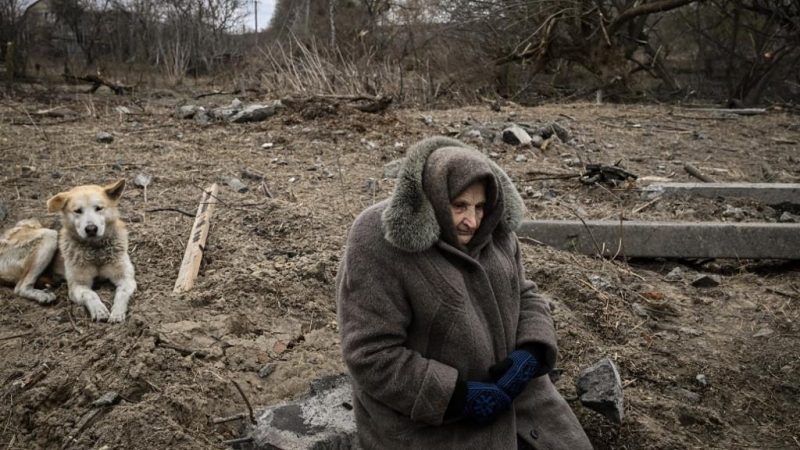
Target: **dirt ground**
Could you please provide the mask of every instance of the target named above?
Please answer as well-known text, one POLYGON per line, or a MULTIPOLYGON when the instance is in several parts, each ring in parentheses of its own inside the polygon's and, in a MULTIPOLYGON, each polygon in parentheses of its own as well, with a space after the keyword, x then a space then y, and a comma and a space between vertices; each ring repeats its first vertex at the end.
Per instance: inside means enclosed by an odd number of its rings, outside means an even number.
MULTIPOLYGON (((84 311, 67 301, 66 286, 57 287, 58 303, 46 307, 15 297, 11 289, 0 287, 0 449, 223 449, 222 441, 238 437, 236 422, 214 425, 211 420, 248 410, 232 381, 236 381, 256 408, 300 396, 314 378, 344 372, 336 323, 333 283, 349 226, 360 210, 390 195, 395 180, 383 178, 383 166, 425 136, 461 131, 470 122, 543 124, 555 120, 570 130, 576 141, 572 146, 554 140, 545 152, 468 139, 470 143, 495 153, 525 196, 530 218, 600 219, 777 221, 783 211, 744 200, 678 198, 646 204, 638 183, 622 188, 583 186, 575 180, 535 180, 539 172, 576 173, 572 159, 624 166, 634 174, 690 181, 682 166, 688 161, 720 181, 797 181, 800 176, 800 119, 778 110, 751 117, 699 113, 676 107, 573 104, 525 108, 508 104, 497 113, 487 106, 431 111, 391 109, 383 114, 364 114, 342 105, 293 104, 262 123, 205 125, 170 117, 177 104, 227 105, 231 97, 212 96, 196 102, 184 94, 152 93, 134 102, 102 93, 89 97, 74 87, 0 101, 0 201, 8 211, 0 226, 6 229, 22 218, 37 218, 50 225, 57 218, 44 210, 47 198, 77 184, 101 184, 124 178, 129 182, 120 210, 128 225, 138 287, 124 325, 91 322, 84 311), (194 214, 203 188, 230 175, 240 177, 251 189, 239 194, 223 183, 197 285, 190 293, 171 293, 193 220, 175 209, 194 214), (71 108, 76 116, 42 117, 34 112, 58 106, 71 108), (111 390, 122 396, 116 405, 95 407, 92 403, 111 390), (141 171, 154 176, 146 193, 131 183, 141 171), (115 136, 111 144, 96 143, 94 134, 103 131, 115 136), (255 173, 262 176, 275 199, 269 199, 255 173), (126 106, 133 114, 120 113, 115 106, 126 106), (430 115, 434 124, 426 125, 420 116, 430 115)), ((556 385, 570 402, 597 449, 800 449, 800 277, 796 263, 769 261, 601 260, 525 243, 527 273, 554 301, 562 374, 556 385), (574 385, 578 373, 603 357, 611 357, 619 367, 624 385, 626 416, 621 425, 612 424, 577 402, 574 385), (721 286, 699 289, 689 283, 696 273, 721 274, 721 286), (670 281, 665 276, 677 266, 685 273, 682 280, 670 281)), ((100 296, 109 302, 113 289, 102 286, 100 296)), ((273 100, 251 97, 245 103, 273 100)))

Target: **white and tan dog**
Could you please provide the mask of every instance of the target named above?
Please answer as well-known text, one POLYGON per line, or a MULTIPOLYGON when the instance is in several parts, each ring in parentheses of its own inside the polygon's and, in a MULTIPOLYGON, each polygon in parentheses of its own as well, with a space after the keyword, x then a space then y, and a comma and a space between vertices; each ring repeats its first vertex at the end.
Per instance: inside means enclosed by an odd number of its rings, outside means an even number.
POLYGON ((129 299, 136 288, 134 269, 127 252, 128 240, 125 224, 119 219, 117 204, 125 187, 125 179, 104 187, 92 185, 80 186, 54 196, 47 201, 48 212, 62 212, 62 227, 60 232, 44 228, 35 220, 23 220, 0 237, 0 282, 15 284, 15 291, 19 296, 43 303, 49 303, 55 300, 54 294, 36 288, 36 282, 43 275, 63 276, 68 285, 69 297, 73 302, 86 307, 92 319, 119 323, 125 320, 129 299), (114 301, 110 312, 91 287, 96 279, 107 279, 116 286, 114 301))

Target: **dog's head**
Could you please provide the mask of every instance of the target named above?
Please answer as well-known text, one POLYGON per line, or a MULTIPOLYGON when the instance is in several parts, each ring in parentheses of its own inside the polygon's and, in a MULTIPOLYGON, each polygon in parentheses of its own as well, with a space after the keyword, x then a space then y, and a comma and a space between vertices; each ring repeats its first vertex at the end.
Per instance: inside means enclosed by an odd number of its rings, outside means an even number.
POLYGON ((126 180, 122 179, 112 184, 103 187, 94 185, 78 186, 68 191, 59 193, 48 200, 47 205, 49 212, 61 211, 63 216, 63 225, 72 231, 76 232, 81 239, 100 239, 105 235, 108 224, 116 220, 118 216, 117 209, 117 204, 123 192, 126 180))

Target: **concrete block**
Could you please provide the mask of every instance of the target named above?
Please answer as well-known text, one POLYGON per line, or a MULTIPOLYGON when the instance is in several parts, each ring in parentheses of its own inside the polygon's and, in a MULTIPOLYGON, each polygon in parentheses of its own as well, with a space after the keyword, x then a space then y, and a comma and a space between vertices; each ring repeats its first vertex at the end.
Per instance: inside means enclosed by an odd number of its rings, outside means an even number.
POLYGON ((539 220, 523 222, 517 234, 556 248, 594 256, 597 252, 592 235, 605 256, 685 258, 786 259, 800 259, 800 224, 746 223, 696 222, 667 222, 619 221, 587 221, 586 226, 580 221, 539 220))
POLYGON ((800 184, 794 183, 660 183, 647 186, 644 190, 648 196, 663 195, 687 194, 705 197, 748 198, 768 205, 779 206, 800 206, 800 184))
POLYGON ((312 382, 310 391, 299 400, 270 407, 263 411, 257 419, 257 424, 252 432, 253 446, 257 450, 359 450, 352 404, 352 387, 346 373, 325 378, 312 382))
POLYGON ((624 403, 621 379, 615 364, 609 358, 604 358, 594 365, 581 372, 576 383, 576 390, 583 405, 601 414, 614 423, 621 423, 624 416, 624 403))

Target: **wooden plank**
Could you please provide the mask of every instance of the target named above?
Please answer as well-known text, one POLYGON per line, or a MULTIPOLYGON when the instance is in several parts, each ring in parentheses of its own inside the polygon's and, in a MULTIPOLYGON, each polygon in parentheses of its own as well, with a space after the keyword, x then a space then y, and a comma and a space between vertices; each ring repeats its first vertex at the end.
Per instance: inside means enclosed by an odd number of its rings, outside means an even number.
POLYGON ((215 182, 209 189, 205 190, 198 208, 195 219, 187 245, 173 292, 178 293, 187 291, 193 288, 198 273, 210 227, 210 220, 216 203, 219 190, 218 186, 215 182))

